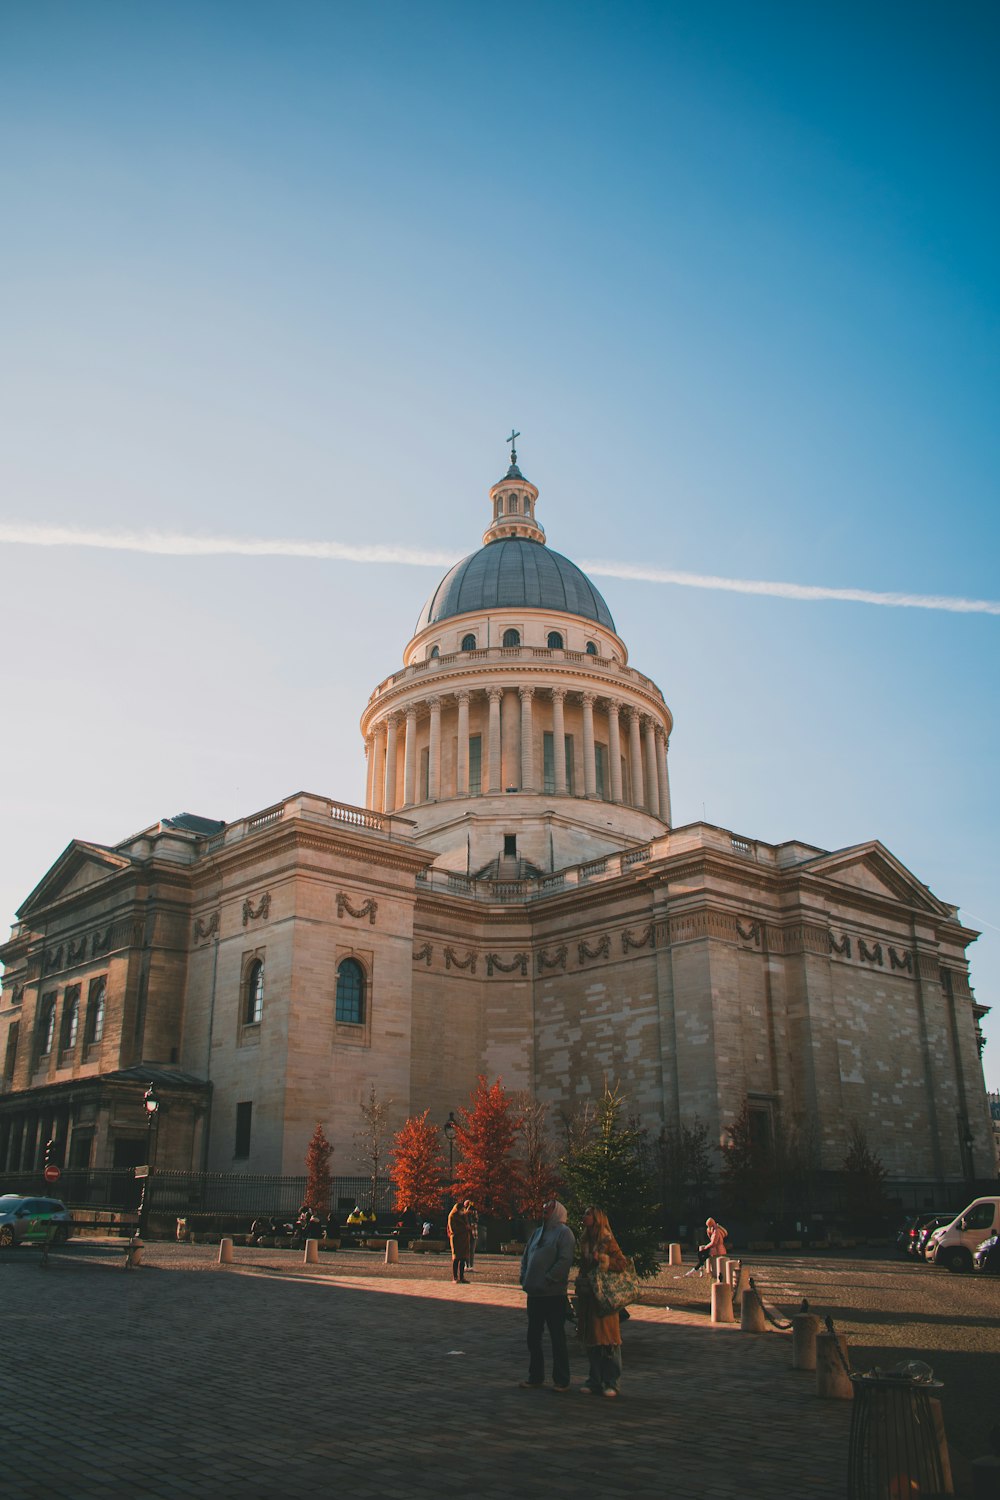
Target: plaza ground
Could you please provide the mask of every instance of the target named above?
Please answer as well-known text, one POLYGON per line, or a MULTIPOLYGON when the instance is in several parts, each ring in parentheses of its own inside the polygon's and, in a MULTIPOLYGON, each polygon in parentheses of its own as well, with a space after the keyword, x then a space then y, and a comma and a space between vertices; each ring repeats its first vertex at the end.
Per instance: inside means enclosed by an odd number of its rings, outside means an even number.
MULTIPOLYGON (((237 1249, 235 1266, 220 1269, 214 1247, 151 1243, 142 1269, 125 1272, 120 1243, 82 1241, 54 1254, 46 1272, 35 1249, 0 1256, 0 1285, 7 1357, 0 1421, 5 1494, 10 1500, 89 1499, 122 1491, 140 1497, 312 1494, 475 1496, 705 1496, 712 1500, 785 1496, 843 1497, 851 1403, 817 1399, 814 1375, 790 1369, 790 1337, 776 1331, 754 1336, 708 1321, 708 1282, 664 1270, 626 1327, 623 1395, 615 1402, 517 1388, 526 1371, 524 1304, 513 1260, 480 1256, 470 1285, 454 1288, 445 1259, 404 1255, 396 1268, 361 1250, 323 1255, 319 1267, 305 1267, 301 1252, 237 1249)), ((767 1302, 789 1313, 805 1297, 849 1336, 854 1367, 889 1366, 899 1358, 925 1357, 945 1383, 945 1415, 959 1494, 969 1493, 968 1461, 987 1451, 1000 1363, 1000 1280, 982 1281, 891 1260, 773 1256, 754 1267, 767 1302)), ((574 1384, 585 1376, 585 1357, 572 1342, 574 1384)))

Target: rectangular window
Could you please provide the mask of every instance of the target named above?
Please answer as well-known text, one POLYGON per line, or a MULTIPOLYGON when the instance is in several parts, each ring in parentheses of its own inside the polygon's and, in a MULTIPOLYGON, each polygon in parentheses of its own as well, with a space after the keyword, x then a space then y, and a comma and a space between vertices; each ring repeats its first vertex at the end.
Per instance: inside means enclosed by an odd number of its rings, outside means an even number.
POLYGON ((252 1119, 252 1101, 238 1103, 236 1107, 236 1123, 234 1159, 247 1159, 250 1155, 250 1150, 252 1119))
POLYGON ((517 857, 517 846, 516 835, 512 834, 504 834, 504 857, 517 857))
MULTIPOLYGON (((545 792, 555 793, 554 756, 554 735, 550 732, 543 732, 543 788, 545 792)), ((572 796, 574 787, 574 739, 572 735, 565 734, 566 788, 572 796)))
POLYGON ((606 770, 607 760, 607 749, 602 743, 596 743, 595 750, 596 792, 598 797, 603 800, 607 800, 606 770))
POLYGON ((480 734, 469 737, 469 795, 476 796, 482 795, 482 740, 480 734))
POLYGON ((9 1082, 14 1078, 19 1032, 19 1022, 13 1022, 10 1026, 8 1031, 4 1065, 4 1081, 9 1082))

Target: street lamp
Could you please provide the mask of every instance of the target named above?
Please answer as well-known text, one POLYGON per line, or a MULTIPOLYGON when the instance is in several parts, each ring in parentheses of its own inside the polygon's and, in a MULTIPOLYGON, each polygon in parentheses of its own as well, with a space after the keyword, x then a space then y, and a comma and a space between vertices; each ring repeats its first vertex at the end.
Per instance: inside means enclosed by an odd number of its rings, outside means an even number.
POLYGON ((449 1111, 448 1119, 443 1128, 448 1141, 449 1149, 449 1185, 453 1187, 454 1181, 453 1163, 454 1159, 454 1140, 457 1124, 453 1111, 449 1111))
POLYGON ((146 1209, 146 1201, 148 1186, 154 1163, 157 1137, 155 1128, 161 1103, 151 1081, 143 1096, 143 1105, 147 1121, 147 1141, 146 1164, 143 1175, 141 1195, 138 1207, 138 1234, 144 1239, 147 1230, 146 1209))

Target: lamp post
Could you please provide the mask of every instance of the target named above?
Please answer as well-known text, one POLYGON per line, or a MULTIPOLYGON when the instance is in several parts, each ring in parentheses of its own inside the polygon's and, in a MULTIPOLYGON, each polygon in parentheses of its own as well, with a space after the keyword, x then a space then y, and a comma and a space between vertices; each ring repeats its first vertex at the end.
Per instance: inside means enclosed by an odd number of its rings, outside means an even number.
POLYGON ((147 1230, 146 1201, 148 1186, 155 1161, 155 1152, 157 1140, 156 1127, 160 1103, 154 1085, 151 1081, 143 1096, 143 1105, 147 1121, 147 1141, 146 1166, 142 1181, 142 1187, 138 1210, 138 1232, 140 1237, 145 1238, 147 1230))
POLYGON ((454 1140, 457 1124, 453 1111, 449 1111, 448 1119, 443 1128, 448 1141, 449 1151, 449 1185, 452 1189, 454 1185, 454 1173, 453 1169, 454 1157, 454 1140))

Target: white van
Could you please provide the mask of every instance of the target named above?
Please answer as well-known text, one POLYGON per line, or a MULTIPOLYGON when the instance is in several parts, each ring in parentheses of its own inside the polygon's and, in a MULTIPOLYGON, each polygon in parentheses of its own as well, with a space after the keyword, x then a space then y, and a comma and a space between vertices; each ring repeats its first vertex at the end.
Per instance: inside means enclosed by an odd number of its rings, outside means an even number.
POLYGON ((1000 1232, 1000 1197, 977 1198, 951 1222, 933 1231, 927 1249, 927 1259, 954 1272, 972 1271, 974 1251, 988 1238, 1000 1232))

